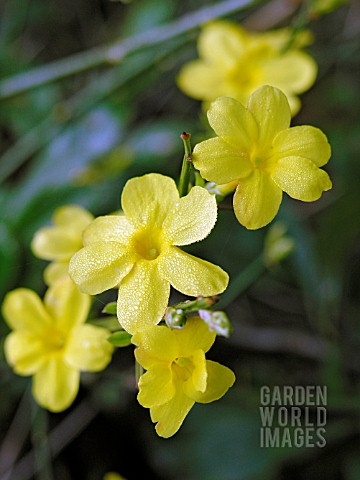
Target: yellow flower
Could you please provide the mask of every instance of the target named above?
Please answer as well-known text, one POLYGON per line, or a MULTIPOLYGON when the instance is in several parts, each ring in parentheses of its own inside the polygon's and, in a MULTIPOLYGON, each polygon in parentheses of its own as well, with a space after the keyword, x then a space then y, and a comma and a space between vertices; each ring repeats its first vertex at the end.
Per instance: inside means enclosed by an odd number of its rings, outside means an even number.
POLYGON ((68 274, 68 263, 73 254, 83 247, 82 238, 82 234, 85 227, 89 225, 94 218, 92 214, 82 207, 74 205, 66 205, 56 209, 52 218, 53 226, 41 228, 36 233, 33 239, 31 247, 34 255, 39 258, 52 261, 46 268, 44 272, 44 279, 46 284, 51 285, 60 278, 68 274))
POLYGON ((199 59, 190 62, 183 67, 179 74, 177 81, 180 88, 188 95, 194 98, 205 101, 211 101, 221 96, 229 96, 245 104, 251 94, 260 86, 267 84, 280 88, 287 95, 293 115, 300 109, 300 102, 297 95, 306 91, 312 86, 316 78, 317 70, 316 64, 312 57, 299 48, 307 41, 307 32, 303 32, 298 41, 292 48, 286 50, 286 46, 291 38, 291 30, 284 29, 262 33, 252 33, 248 32, 237 24, 225 21, 217 21, 205 25, 199 37, 198 44, 199 59))
POLYGON ((150 408, 151 419, 156 425, 158 435, 167 438, 175 434, 178 430, 195 402, 208 403, 221 398, 233 384, 235 380, 235 375, 230 369, 216 362, 206 360, 205 354, 213 344, 216 336, 199 317, 190 317, 183 329, 171 330, 165 326, 154 326, 135 334, 132 340, 134 344, 138 346, 135 350, 136 359, 147 371, 140 377, 138 399, 139 403, 146 408, 150 408))
POLYGON ((218 136, 207 140, 196 145, 193 154, 194 165, 205 179, 220 184, 232 182, 237 179, 238 184, 233 199, 234 211, 240 223, 249 229, 256 229, 266 225, 273 220, 280 206, 283 191, 293 198, 307 202, 317 200, 323 192, 331 189, 332 184, 327 173, 319 168, 326 164, 330 158, 331 150, 326 137, 321 130, 311 126, 298 126, 289 128, 291 118, 289 105, 285 96, 280 90, 265 85, 252 94, 246 108, 232 98, 222 97, 213 102, 208 113, 209 123, 218 136))
POLYGON ((5 353, 7 361, 18 375, 33 376, 32 388, 35 399, 42 406, 54 412, 62 411, 71 405, 79 390, 80 370, 93 372, 103 370, 110 361, 113 347, 106 339, 111 335, 106 329, 85 324, 90 306, 90 297, 81 293, 68 276, 63 278, 48 289, 43 303, 36 293, 29 289, 20 288, 8 293, 5 298, 2 309, 5 320, 13 330, 5 339, 5 353))
POLYGON ((170 292, 170 284, 182 293, 192 296, 211 296, 225 291, 228 281, 228 275, 219 267, 182 251, 178 246, 187 245, 204 239, 210 232, 216 222, 217 210, 215 197, 200 187, 193 187, 187 196, 180 198, 175 183, 171 178, 157 174, 150 174, 130 179, 125 186, 122 195, 122 206, 125 216, 106 216, 97 218, 85 231, 83 238, 85 247, 75 254, 69 264, 69 274, 84 293, 94 295, 119 285, 117 309, 118 319, 123 328, 131 333, 144 326, 158 323, 164 314, 167 306, 170 292))

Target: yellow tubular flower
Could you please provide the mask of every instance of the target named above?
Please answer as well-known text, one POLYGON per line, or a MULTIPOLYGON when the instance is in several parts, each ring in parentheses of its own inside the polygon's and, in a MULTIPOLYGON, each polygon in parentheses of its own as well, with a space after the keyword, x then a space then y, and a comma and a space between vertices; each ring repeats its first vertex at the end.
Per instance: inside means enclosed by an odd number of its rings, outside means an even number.
POLYGON ((222 97, 213 102, 208 113, 209 123, 218 136, 197 144, 193 153, 194 164, 204 178, 215 183, 223 184, 237 180, 238 184, 233 199, 235 213, 240 223, 249 229, 257 229, 266 225, 273 220, 280 206, 283 191, 293 198, 308 202, 316 200, 326 191, 333 187, 327 172, 319 168, 328 163, 331 153, 331 149, 326 137, 321 130, 311 126, 300 126, 289 128, 291 118, 289 105, 285 96, 280 90, 265 85, 252 94, 246 108, 232 98, 222 97))
POLYGON ((216 222, 217 210, 215 197, 201 187, 193 187, 187 196, 180 198, 175 183, 171 178, 158 174, 150 174, 131 179, 126 183, 122 195, 122 206, 125 216, 106 216, 97 218, 84 232, 84 248, 74 255, 70 262, 69 269, 70 276, 83 292, 94 295, 119 285, 118 305, 117 310, 119 322, 126 331, 133 333, 140 328, 159 323, 167 307, 170 291, 170 284, 185 295, 196 296, 200 295, 209 296, 223 292, 228 285, 228 275, 219 267, 182 251, 179 246, 186 245, 202 240, 209 234, 216 222))
POLYGON ((205 25, 199 37, 198 43, 199 59, 190 62, 183 67, 179 74, 177 81, 180 88, 188 95, 194 98, 208 102, 222 96, 229 96, 245 104, 251 94, 260 86, 267 84, 280 88, 287 95, 293 115, 300 109, 300 102, 297 95, 309 89, 315 81, 317 73, 317 66, 312 57, 299 48, 308 41, 308 34, 304 31, 292 48, 285 49, 291 37, 291 31, 287 29, 278 30, 262 33, 252 33, 248 32, 237 24, 225 21, 216 21, 205 25))
POLYGON ((61 411, 69 407, 75 398, 79 389, 80 371, 96 372, 104 369, 111 360, 113 347, 107 340, 111 333, 103 328, 85 324, 90 306, 90 296, 81 293, 68 276, 63 278, 47 290, 43 303, 36 293, 29 289, 20 288, 8 293, 3 303, 2 310, 5 319, 13 331, 5 339, 5 355, 8 363, 18 375, 33 376, 32 390, 36 401, 43 407, 55 412, 61 411))
POLYGON ((208 403, 221 398, 234 383, 235 375, 230 369, 216 362, 206 360, 205 354, 214 343, 216 336, 199 317, 190 317, 183 329, 171 330, 165 326, 154 326, 135 334, 132 339, 133 343, 138 346, 135 350, 136 361, 147 370, 140 378, 138 398, 139 403, 146 408, 150 408, 151 419, 156 425, 158 435, 167 438, 175 434, 178 430, 195 402, 208 403))
POLYGON ((52 218, 53 226, 41 228, 36 233, 32 241, 31 247, 34 255, 39 258, 52 261, 46 268, 44 272, 44 280, 47 285, 51 285, 60 278, 68 275, 68 263, 73 254, 83 247, 82 238, 82 234, 85 228, 91 223, 94 218, 92 214, 82 207, 74 205, 68 205, 57 208, 52 218))

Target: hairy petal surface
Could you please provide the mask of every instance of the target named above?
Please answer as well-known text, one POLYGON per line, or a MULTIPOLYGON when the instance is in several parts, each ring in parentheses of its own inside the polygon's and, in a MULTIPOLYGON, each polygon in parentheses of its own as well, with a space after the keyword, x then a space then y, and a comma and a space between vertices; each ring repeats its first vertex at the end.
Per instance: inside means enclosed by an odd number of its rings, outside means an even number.
POLYGON ((214 137, 204 141, 195 146, 192 157, 194 165, 200 172, 202 177, 209 181, 215 182, 218 184, 224 184, 237 179, 247 176, 251 170, 251 165, 249 159, 248 151, 239 147, 233 147, 218 137, 214 137))
POLYGON ((286 157, 300 156, 312 161, 316 166, 321 167, 327 163, 331 155, 331 148, 324 133, 318 128, 310 126, 297 126, 279 132, 274 139, 273 144, 273 153, 272 158, 275 159, 286 157))
POLYGON ((159 174, 151 173, 140 177, 136 177, 128 180, 123 190, 121 200, 122 204, 122 208, 127 218, 134 227, 141 226, 149 222, 150 209, 156 211, 156 215, 152 215, 151 218, 157 225, 161 225, 167 215, 168 211, 172 209, 177 201, 179 200, 179 196, 176 185, 173 179, 159 174))
POLYGON ((109 215, 96 218, 84 231, 83 238, 84 245, 87 245, 98 242, 117 242, 121 244, 126 244, 129 238, 134 231, 133 227, 125 216, 117 215, 109 215))
POLYGON ((275 136, 281 131, 286 129, 289 127, 291 119, 291 114, 289 104, 287 99, 283 92, 276 88, 265 85, 256 90, 249 98, 248 107, 255 119, 259 128, 258 143, 261 149, 269 149, 275 136))
POLYGON ((258 126, 255 119, 250 111, 245 108, 241 103, 234 99, 229 97, 221 97, 213 101, 208 112, 208 119, 211 126, 218 136, 232 147, 242 151, 249 151, 254 141, 258 136, 258 126))
POLYGON ((64 410, 69 407, 76 397, 79 388, 80 374, 76 368, 70 366, 64 362, 60 355, 54 355, 36 372, 33 378, 33 384, 32 388, 34 397, 39 404, 50 411, 57 412, 64 410))
POLYGON ((276 185, 293 198, 304 201, 313 201, 319 199, 323 192, 332 188, 332 183, 327 173, 319 168, 310 160, 297 156, 281 158, 277 163, 276 167, 271 175, 276 185))
POLYGON ((73 331, 68 341, 64 354, 64 358, 68 364, 82 371, 86 371, 95 372, 103 370, 108 365, 111 360, 112 353, 114 348, 107 340, 110 335, 109 331, 103 328, 92 325, 87 324, 76 327, 73 331))
POLYGON ((133 266, 133 262, 124 246, 116 242, 100 242, 91 244, 78 251, 71 259, 69 265, 69 273, 72 279, 84 293, 94 295, 115 287, 129 272, 133 266))
POLYGON ((206 261, 193 256, 183 251, 176 247, 170 247, 159 259, 159 270, 163 278, 169 281, 173 287, 185 295, 196 296, 202 295, 205 296, 210 296, 218 294, 224 291, 227 286, 229 277, 227 273, 218 266, 206 261))
POLYGON ((248 229, 258 229, 270 223, 278 212, 282 198, 282 190, 274 182, 268 174, 256 169, 250 176, 240 181, 233 198, 234 211, 238 221, 248 229))
POLYGON ((159 274, 157 261, 151 261, 143 260, 136 263, 130 274, 126 276, 120 285, 117 307, 117 315, 120 323, 125 330, 132 334, 139 330, 158 323, 164 314, 168 303, 170 292, 170 287, 169 283, 164 277, 159 274))
POLYGON ((198 186, 194 186, 188 194, 180 199, 173 210, 169 214, 166 218, 163 225, 167 237, 172 244, 180 246, 190 244, 204 239, 210 232, 215 224, 217 216, 217 206, 215 196, 210 194, 207 190, 198 186))

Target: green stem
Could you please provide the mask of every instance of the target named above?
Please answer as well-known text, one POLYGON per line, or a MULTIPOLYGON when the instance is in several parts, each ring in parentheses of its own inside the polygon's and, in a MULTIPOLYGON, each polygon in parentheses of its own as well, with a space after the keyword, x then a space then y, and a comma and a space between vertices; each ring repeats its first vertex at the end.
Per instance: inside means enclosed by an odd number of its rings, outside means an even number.
POLYGON ((33 402, 36 409, 32 432, 32 441, 34 449, 35 457, 36 470, 38 473, 37 479, 42 480, 52 480, 53 476, 51 462, 51 454, 49 446, 47 430, 48 432, 48 420, 47 411, 39 407, 33 402))
POLYGON ((192 153, 190 141, 191 135, 190 133, 185 133, 185 132, 181 134, 182 141, 183 139, 185 153, 184 153, 182 165, 179 182, 178 187, 180 197, 187 195, 189 188, 190 177, 192 169, 192 159, 191 155, 192 153))
POLYGON ((262 254, 257 257, 243 270, 233 279, 231 281, 228 288, 224 294, 220 298, 220 304, 221 308, 225 308, 227 306, 232 302, 242 293, 248 289, 264 272, 266 268, 263 255, 262 254))
POLYGON ((135 360, 135 372, 136 384, 138 385, 141 376, 144 372, 144 370, 142 366, 135 360))
POLYGON ((8 98, 36 87, 106 64, 118 64, 129 54, 144 48, 162 43, 187 32, 212 19, 230 14, 253 4, 255 0, 226 0, 215 5, 203 8, 192 13, 185 15, 178 20, 166 25, 156 27, 123 40, 117 41, 110 45, 94 48, 45 65, 0 81, 0 98, 8 98))

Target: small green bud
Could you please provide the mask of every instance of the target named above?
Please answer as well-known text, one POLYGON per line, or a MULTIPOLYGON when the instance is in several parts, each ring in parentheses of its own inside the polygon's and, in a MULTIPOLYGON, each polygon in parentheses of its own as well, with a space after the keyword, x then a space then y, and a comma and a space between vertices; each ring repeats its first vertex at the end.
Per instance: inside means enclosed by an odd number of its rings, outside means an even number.
POLYGON ((224 311, 219 311, 199 310, 199 315, 202 319, 208 326, 210 331, 214 332, 220 336, 229 337, 233 329, 229 319, 224 311))
POLYGON ((186 323, 187 316, 184 310, 178 308, 168 307, 165 312, 164 319, 167 325, 170 329, 179 329, 184 327, 186 323))
POLYGON ((122 330, 123 331, 118 331, 114 333, 109 337, 108 336, 108 341, 112 344, 117 347, 125 347, 131 344, 131 341, 132 335, 127 332, 122 330))

